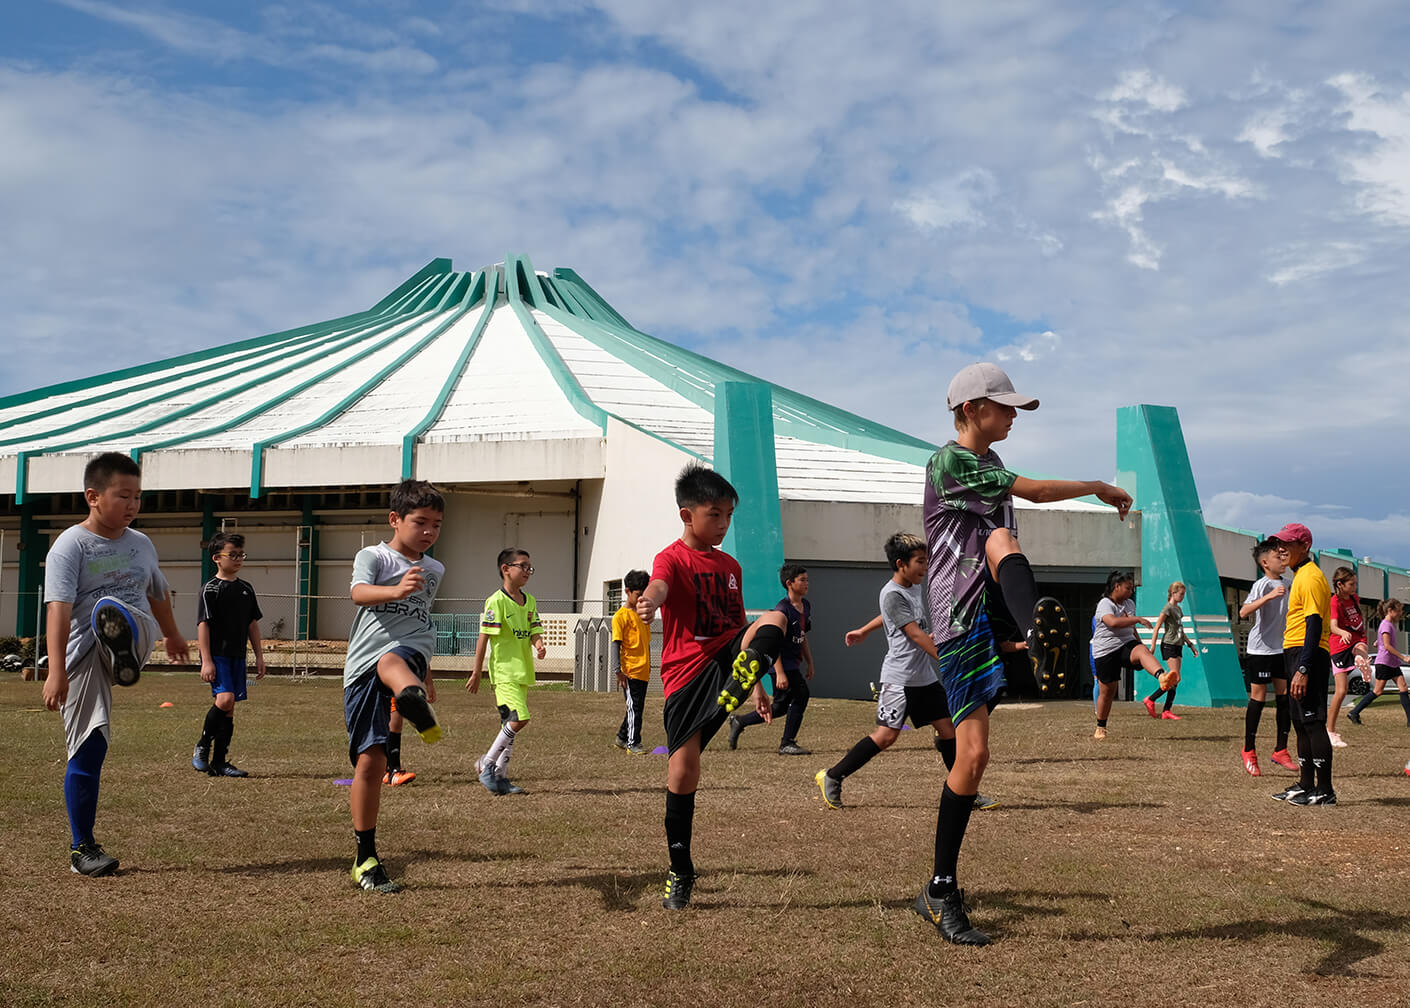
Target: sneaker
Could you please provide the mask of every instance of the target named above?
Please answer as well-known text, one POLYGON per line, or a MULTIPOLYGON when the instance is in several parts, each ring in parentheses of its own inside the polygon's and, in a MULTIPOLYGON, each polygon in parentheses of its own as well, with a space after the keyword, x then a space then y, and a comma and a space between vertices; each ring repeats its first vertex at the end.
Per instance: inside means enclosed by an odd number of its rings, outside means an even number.
POLYGON ((1163 720, 1182 720, 1181 716, 1175 714, 1170 710, 1164 710, 1159 717, 1163 720))
POLYGON ((639 743, 634 743, 626 746, 626 751, 631 754, 639 756, 649 754, 650 750, 639 743))
POLYGON ((1275 751, 1271 754, 1270 759, 1272 762, 1284 768, 1295 772, 1301 770, 1295 759, 1291 757, 1287 749, 1283 748, 1275 751))
POLYGON ((71 849, 71 872, 91 877, 102 877, 114 874, 119 866, 119 860, 106 853, 96 841, 86 841, 71 849))
POLYGON ((498 783, 500 779, 496 765, 481 757, 476 759, 475 766, 480 783, 492 794, 502 794, 498 783))
POLYGON ((140 677, 141 661, 137 651, 139 632, 136 622, 125 606, 113 599, 106 598, 99 601, 92 612, 91 623, 99 644, 106 652, 109 658, 113 683, 125 687, 134 685, 140 677))
POLYGON ((207 741, 202 741, 197 744, 193 752, 192 761, 192 766, 196 771, 204 773, 209 771, 209 763, 210 743, 207 741))
POLYGON ((1323 790, 1314 789, 1310 791, 1302 791, 1298 795, 1288 798, 1288 803, 1300 806, 1310 806, 1333 805, 1337 804, 1335 792, 1331 789, 1323 790))
POLYGON ((990 944, 990 938, 982 932, 972 927, 967 916, 961 891, 955 890, 938 899, 930 897, 928 884, 922 888, 912 905, 917 914, 934 925, 945 940, 958 945, 982 946, 990 944))
MULTIPOLYGON (((815 775, 815 780, 822 794, 825 804, 828 808, 837 809, 843 808, 842 793, 842 782, 831 777, 826 770, 819 770, 815 775)), ((1410 767, 1407 767, 1407 772, 1410 773, 1410 767)))
POLYGON ((1050 597, 1043 597, 1038 600, 1033 609, 1033 628, 1026 637, 1034 678, 1040 691, 1046 691, 1052 677, 1057 675, 1064 663, 1063 659, 1071 638, 1071 634, 1067 615, 1060 602, 1050 597))
POLYGON ((351 871, 352 880, 362 889, 382 894, 399 893, 403 888, 401 884, 390 879, 379 861, 374 857, 369 857, 359 865, 354 865, 351 871))
POLYGON ((628 750, 628 743, 624 738, 616 737, 613 742, 613 746, 621 750, 628 750))
POLYGON ((1360 714, 1355 712, 1354 709, 1348 712, 1347 719, 1349 721, 1354 725, 1361 726, 1362 722, 1360 714))
POLYGON ((664 908, 674 910, 682 910, 689 907, 694 883, 697 877, 693 875, 680 875, 673 870, 668 872, 662 904, 664 908))
POLYGON ((1296 797, 1301 796, 1304 792, 1303 788, 1298 784, 1294 784, 1283 791, 1276 793, 1272 796, 1274 800, 1287 802, 1291 801, 1296 797))
POLYGON ((996 799, 986 796, 981 793, 976 793, 973 799, 973 810, 984 811, 990 810, 1000 807, 1000 802, 996 799))
POLYGON ((416 773, 402 769, 398 769, 384 774, 383 783, 388 786, 395 787, 409 783, 415 779, 416 773))
POLYGON ((516 794, 520 794, 524 793, 524 789, 515 784, 505 776, 501 775, 498 778, 498 793, 502 795, 516 794))
POLYGON ((877 682, 873 681, 868 683, 872 697, 872 702, 878 702, 880 697, 880 688, 877 682))
POLYGON ((1246 772, 1251 776, 1262 776, 1255 750, 1245 750, 1242 752, 1243 766, 1246 772))
POLYGON ((1155 718, 1159 718, 1154 700, 1147 698, 1143 700, 1143 704, 1150 717, 1155 718))
POLYGON ((1108 735, 1107 728, 1104 726, 1098 726, 1095 730, 1093 736, 1094 740, 1105 740, 1108 735))
POLYGON ((249 776, 247 772, 237 767, 233 764, 228 762, 218 765, 212 764, 207 772, 209 776, 216 777, 245 778, 249 776))
POLYGON ((790 742, 779 745, 778 754, 784 756, 807 756, 811 755, 811 751, 799 745, 795 742, 790 742))
POLYGON ((424 742, 428 744, 433 744, 441 740, 443 733, 437 721, 424 688, 420 686, 410 686, 400 691, 395 698, 397 711, 412 724, 424 742))
POLYGON ((737 715, 730 714, 728 721, 728 745, 729 749, 733 750, 737 749, 738 739, 745 727, 741 722, 737 715))
POLYGON ((761 676, 770 666, 766 656, 762 653, 751 648, 745 648, 737 655, 732 664, 730 673, 716 701, 731 713, 747 699, 761 676))
POLYGON ((1342 738, 1340 734, 1335 732, 1328 732, 1328 737, 1331 745, 1335 748, 1343 748, 1347 747, 1347 743, 1342 738))

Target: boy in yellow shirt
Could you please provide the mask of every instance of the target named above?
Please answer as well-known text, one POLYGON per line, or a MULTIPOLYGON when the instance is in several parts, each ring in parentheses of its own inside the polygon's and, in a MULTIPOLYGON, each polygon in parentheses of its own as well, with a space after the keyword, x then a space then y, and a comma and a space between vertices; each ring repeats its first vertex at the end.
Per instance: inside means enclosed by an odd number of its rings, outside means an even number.
POLYGON ((633 569, 622 578, 625 596, 622 606, 614 615, 612 623, 612 652, 611 663, 616 675, 617 687, 623 691, 626 711, 614 743, 616 747, 635 755, 645 755, 647 751, 642 744, 641 729, 644 705, 650 674, 650 655, 651 629, 635 611, 642 592, 649 585, 650 576, 646 571, 633 569))

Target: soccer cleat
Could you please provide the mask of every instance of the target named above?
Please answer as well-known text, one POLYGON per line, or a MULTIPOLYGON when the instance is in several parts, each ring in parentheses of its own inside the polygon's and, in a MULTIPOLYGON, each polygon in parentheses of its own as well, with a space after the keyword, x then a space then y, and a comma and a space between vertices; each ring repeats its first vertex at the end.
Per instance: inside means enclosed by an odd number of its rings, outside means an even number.
POLYGON ((1347 743, 1343 739, 1339 733, 1328 731, 1328 737, 1331 745, 1335 748, 1343 748, 1347 747, 1347 743))
POLYGON ((681 910, 689 907, 693 888, 696 879, 695 875, 681 875, 671 869, 668 874, 665 886, 662 906, 667 909, 674 910, 681 910))
POLYGON ((218 765, 212 764, 207 772, 209 776, 216 777, 245 778, 249 776, 247 772, 228 762, 218 765))
POLYGON ((626 746, 626 751, 631 754, 639 756, 649 754, 650 751, 645 747, 639 743, 634 743, 626 746))
POLYGON ((140 677, 141 662, 137 653, 138 627, 130 612, 120 603, 115 600, 106 598, 99 601, 92 612, 91 623, 99 644, 109 656, 111 674, 114 684, 126 687, 134 685, 140 677))
POLYGON ((1353 709, 1347 713, 1347 718, 1353 725, 1361 726, 1362 722, 1360 714, 1353 709))
POLYGON ((1045 692, 1055 676, 1060 678, 1064 655, 1071 639, 1070 625, 1066 613, 1060 602, 1050 597, 1043 597, 1038 600, 1033 609, 1033 629, 1029 631, 1026 637, 1035 682, 1040 691, 1045 692))
POLYGON ((731 713, 746 700, 764 672, 768 670, 769 664, 767 657, 763 653, 750 648, 745 648, 737 655, 732 664, 731 671, 719 696, 717 702, 731 713))
MULTIPOLYGON (((826 770, 819 770, 815 775, 815 780, 821 792, 826 806, 833 809, 843 809, 842 792, 842 782, 831 777, 826 770)), ((1410 772, 1409 767, 1406 772, 1410 772)))
POLYGON ((738 740, 745 726, 741 722, 737 715, 731 714, 728 719, 728 747, 733 750, 737 749, 738 740))
POLYGON ((1287 799, 1289 804, 1304 806, 1337 805, 1335 792, 1329 789, 1325 790, 1314 789, 1309 791, 1302 791, 1298 794, 1287 799))
POLYGON ((868 683, 872 697, 872 702, 879 702, 880 688, 877 682, 873 681, 868 683))
POLYGON ((370 857, 358 865, 354 865, 351 871, 352 880, 362 889, 382 894, 392 894, 402 891, 402 885, 390 879, 379 861, 374 857, 370 857))
POLYGON ((1246 772, 1251 776, 1262 776, 1255 750, 1244 750, 1242 753, 1243 766, 1246 772))
POLYGON ((1410 761, 1407 761, 1406 765, 1404 769, 1407 776, 1410 776, 1410 761))
POLYGON ((1291 802, 1294 798, 1303 794, 1304 790, 1300 784, 1294 784, 1283 791, 1273 794, 1272 798, 1277 801, 1291 802))
POLYGON ((995 809, 1000 806, 1000 802, 996 799, 986 796, 981 793, 975 793, 973 800, 973 810, 985 811, 995 809))
POLYGON ((614 747, 623 750, 628 750, 628 742, 620 737, 616 737, 613 742, 614 747))
POLYGON ((386 786, 394 787, 409 783, 415 779, 416 773, 401 769, 397 769, 384 775, 383 782, 386 786))
POLYGON ((1284 768, 1295 772, 1300 770, 1298 763, 1290 755, 1287 748, 1275 750, 1270 757, 1271 762, 1284 768))
POLYGON ((1175 714, 1169 710, 1164 710, 1160 716, 1162 720, 1182 720, 1181 716, 1175 714))
POLYGON ((86 841, 71 849, 71 872, 91 877, 100 877, 112 875, 116 872, 119 865, 118 859, 106 853, 96 841, 86 841))
POLYGON ((1155 718, 1159 718, 1154 700, 1147 698, 1142 701, 1150 717, 1155 718))
POLYGON ((411 722, 423 741, 430 745, 442 740, 443 732, 437 721, 424 688, 420 686, 409 686, 399 692, 395 697, 397 709, 407 721, 411 722))
POLYGON ((963 901, 963 893, 955 889, 939 899, 930 896, 928 883, 922 889, 912 905, 918 915, 933 924, 945 940, 958 945, 983 946, 990 944, 990 938, 970 924, 963 901))
POLYGON ((492 794, 501 794, 499 783, 500 778, 498 772, 497 766, 481 757, 476 760, 475 767, 480 783, 492 794))
POLYGON ((513 783, 504 775, 498 776, 498 793, 502 795, 516 794, 520 794, 524 793, 524 789, 513 783))
POLYGON ((811 751, 799 745, 795 742, 790 742, 779 745, 778 754, 784 756, 806 756, 811 755, 811 751))
POLYGON ((1104 726, 1097 726, 1093 734, 1093 738, 1096 740, 1105 740, 1108 735, 1107 728, 1104 726))
POLYGON ((196 771, 204 773, 209 771, 209 760, 210 744, 208 741, 198 742, 194 750, 192 758, 192 766, 196 771))

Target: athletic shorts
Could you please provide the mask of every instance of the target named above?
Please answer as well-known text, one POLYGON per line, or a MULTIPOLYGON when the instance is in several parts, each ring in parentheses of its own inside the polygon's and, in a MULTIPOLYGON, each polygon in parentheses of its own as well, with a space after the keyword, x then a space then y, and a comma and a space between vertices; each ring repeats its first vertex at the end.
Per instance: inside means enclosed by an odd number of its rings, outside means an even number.
MULTIPOLYGON (((1291 713, 1295 720, 1300 719, 1304 725, 1325 724, 1328 711, 1331 664, 1327 651, 1318 648, 1312 653, 1311 666, 1307 668, 1306 693, 1301 701, 1291 699, 1291 713)), ((1286 673, 1290 683, 1298 667, 1298 658, 1302 648, 1284 651, 1286 673)))
POLYGON ((1164 661, 1181 658, 1184 648, 1182 644, 1173 644, 1160 643, 1160 657, 1164 661))
POLYGON ((1140 642, 1131 641, 1123 644, 1116 650, 1095 659, 1095 675, 1100 682, 1106 684, 1118 682, 1126 669, 1139 668, 1140 664, 1133 659, 1133 652, 1140 642))
POLYGON ((517 682, 496 682, 493 687, 497 705, 501 711, 502 721, 528 722, 531 718, 528 701, 528 689, 530 684, 517 682))
MULTIPOLYGON (((349 736, 349 761, 355 766, 361 753, 375 746, 386 746, 391 712, 392 691, 383 684, 376 672, 377 663, 374 659, 352 684, 345 687, 345 719, 349 736)), ((425 681, 428 669, 426 658, 419 652, 409 647, 395 647, 386 652, 401 657, 421 681, 425 681)))
POLYGON ((1389 665, 1377 663, 1374 667, 1374 675, 1375 679, 1385 681, 1390 681, 1402 676, 1403 674, 1401 666, 1395 665, 1389 665))
POLYGON ((1275 679, 1287 680, 1288 676, 1283 652, 1275 654, 1246 654, 1245 673, 1246 682, 1250 684, 1266 684, 1275 679))
POLYGON ((1349 673, 1355 666, 1356 653, 1353 646, 1330 656, 1331 665, 1336 673, 1349 673))
POLYGON ((672 754, 698 732, 702 751, 728 717, 728 712, 718 703, 718 699, 731 673, 733 662, 741 650, 745 627, 709 659, 691 680, 674 691, 665 700, 663 712, 668 751, 672 754))
POLYGON ((237 702, 247 700, 247 661, 244 655, 237 658, 229 657, 213 656, 212 660, 215 667, 215 678, 211 685, 212 697, 222 693, 232 693, 237 702))
POLYGON ((954 724, 958 725, 970 714, 982 706, 990 711, 1002 696, 1007 685, 1001 660, 997 652, 987 607, 981 607, 971 628, 962 636, 938 645, 940 678, 954 724))
POLYGON ((946 695, 943 687, 938 681, 920 686, 907 686, 883 682, 880 686, 877 708, 877 724, 899 731, 908 717, 916 728, 929 726, 937 721, 950 718, 950 712, 946 695))

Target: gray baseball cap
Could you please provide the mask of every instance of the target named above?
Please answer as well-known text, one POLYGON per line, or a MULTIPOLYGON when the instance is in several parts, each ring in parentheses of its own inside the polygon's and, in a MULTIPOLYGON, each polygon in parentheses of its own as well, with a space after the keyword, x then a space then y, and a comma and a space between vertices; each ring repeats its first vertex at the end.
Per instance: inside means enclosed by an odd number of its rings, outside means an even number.
POLYGON ((950 383, 947 396, 947 406, 951 410, 965 402, 983 398, 1021 409, 1030 410, 1038 408, 1040 400, 1016 393, 1010 379, 1005 372, 993 363, 982 362, 969 365, 960 371, 950 383))

